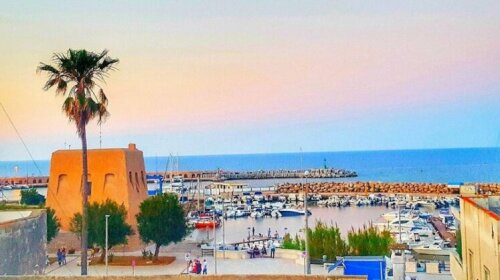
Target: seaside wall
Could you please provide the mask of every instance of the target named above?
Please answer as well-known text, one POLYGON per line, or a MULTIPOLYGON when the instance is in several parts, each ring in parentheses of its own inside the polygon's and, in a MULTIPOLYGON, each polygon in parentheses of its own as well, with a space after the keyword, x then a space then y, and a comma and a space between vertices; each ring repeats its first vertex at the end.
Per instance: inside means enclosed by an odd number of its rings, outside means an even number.
MULTIPOLYGON (((89 196, 89 203, 96 202, 102 202, 108 199, 114 200, 119 204, 124 204, 127 210, 127 221, 137 234, 137 225, 135 217, 139 210, 139 205, 147 196, 147 188, 143 155, 142 151, 136 149, 135 144, 130 144, 128 149, 102 149, 88 150, 88 175, 91 192, 89 196)), ((81 179, 82 171, 82 155, 81 150, 62 150, 52 153, 50 177, 47 193, 47 206, 53 208, 60 220, 62 230, 69 230, 71 217, 82 209, 81 179)), ((128 244, 130 248, 140 248, 141 244, 138 235, 136 234, 129 238, 128 244)))
POLYGON ((46 219, 46 214, 45 210, 21 211, 29 213, 27 214, 16 211, 0 212, 0 215, 9 216, 13 218, 6 221, 0 222, 0 275, 26 275, 41 274, 45 268, 46 258, 46 234, 47 230, 46 219))
MULTIPOLYGON (((324 194, 343 193, 403 193, 436 194, 459 194, 461 188, 450 188, 447 184, 424 183, 398 183, 376 182, 314 182, 316 183, 298 184, 288 183, 279 185, 277 191, 279 193, 297 193, 302 191, 304 187, 308 188, 309 193, 320 193, 324 194)), ((482 184, 474 184, 477 186, 480 193, 496 194, 500 194, 500 184, 491 183, 491 184, 484 183, 482 184)))

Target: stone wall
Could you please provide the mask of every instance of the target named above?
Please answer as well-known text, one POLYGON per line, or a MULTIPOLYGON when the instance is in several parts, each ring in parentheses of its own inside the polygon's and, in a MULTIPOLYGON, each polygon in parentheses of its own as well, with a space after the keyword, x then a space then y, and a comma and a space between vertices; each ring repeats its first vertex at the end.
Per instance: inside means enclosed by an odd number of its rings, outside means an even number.
POLYGON ((305 280, 303 279, 312 280, 366 280, 367 276, 324 276, 312 275, 308 276, 300 275, 205 275, 201 277, 198 275, 164 275, 162 276, 112 276, 104 277, 106 276, 78 277, 73 276, 61 277, 48 276, 28 277, 1 277, 2 280, 34 279, 51 280, 73 280, 77 279, 98 280, 102 279, 111 280, 188 280, 193 279, 216 280, 305 280))
MULTIPOLYGON (((46 258, 46 234, 47 230, 46 219, 46 214, 45 210, 32 210, 30 214, 24 217, 20 215, 18 219, 13 219, 0 223, 0 275, 26 275, 41 274, 45 266, 46 258)), ((11 211, 8 214, 5 211, 3 215, 16 214, 11 211)))

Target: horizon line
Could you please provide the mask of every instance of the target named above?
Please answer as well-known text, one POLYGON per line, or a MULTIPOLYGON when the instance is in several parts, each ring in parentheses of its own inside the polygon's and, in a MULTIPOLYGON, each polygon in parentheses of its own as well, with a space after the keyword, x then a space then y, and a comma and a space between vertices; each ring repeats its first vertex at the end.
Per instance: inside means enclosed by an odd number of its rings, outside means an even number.
MULTIPOLYGON (((352 153, 375 152, 384 152, 407 151, 419 151, 442 150, 450 150, 473 149, 500 149, 500 147, 496 146, 477 146, 475 147, 457 147, 435 148, 406 148, 384 149, 348 150, 330 150, 308 151, 293 151, 271 152, 238 153, 212 154, 194 154, 178 155, 174 155, 174 157, 199 157, 222 156, 234 156, 257 155, 262 155, 285 154, 298 154, 303 153, 303 154, 326 153, 352 153)), ((149 158, 168 157, 171 155, 144 155, 144 158, 149 158)), ((22 159, 18 160, 0 160, 0 162, 12 162, 31 161, 31 159, 22 159)), ((120 149, 120 147, 107 147, 101 149, 120 149)), ((35 161, 48 161, 51 159, 35 159, 35 161)), ((91 149, 94 150, 98 150, 101 148, 91 149)), ((62 150, 61 149, 54 151, 54 152, 62 150)), ((145 152, 143 151, 138 148, 139 151, 145 152)), ((73 150, 80 150, 78 149, 70 149, 73 150)))

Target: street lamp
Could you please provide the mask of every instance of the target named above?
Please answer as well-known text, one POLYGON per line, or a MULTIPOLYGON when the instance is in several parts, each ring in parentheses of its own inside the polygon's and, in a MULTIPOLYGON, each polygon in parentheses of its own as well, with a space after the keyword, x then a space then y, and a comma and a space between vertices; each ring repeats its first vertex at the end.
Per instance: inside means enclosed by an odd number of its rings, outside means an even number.
MULTIPOLYGON (((304 233, 305 239, 305 274, 310 274, 311 272, 309 255, 308 236, 308 210, 307 206, 308 194, 308 187, 306 186, 307 182, 307 178, 306 180, 306 184, 302 185, 304 186, 304 201, 305 221, 305 235, 304 233)), ((304 173, 304 177, 305 179, 309 175, 309 171, 306 170, 304 173)))
POLYGON ((106 276, 108 276, 108 218, 111 216, 109 215, 105 215, 105 266, 106 276))

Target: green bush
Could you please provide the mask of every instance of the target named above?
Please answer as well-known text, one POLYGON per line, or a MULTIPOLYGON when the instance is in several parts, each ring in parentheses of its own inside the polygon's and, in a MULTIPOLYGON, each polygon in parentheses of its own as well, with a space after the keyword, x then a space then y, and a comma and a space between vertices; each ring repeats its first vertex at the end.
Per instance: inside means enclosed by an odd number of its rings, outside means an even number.
MULTIPOLYGON (((347 255, 358 256, 386 256, 390 254, 390 245, 394 242, 389 231, 380 231, 372 225, 367 226, 365 225, 361 228, 357 230, 352 229, 348 232, 347 241, 341 236, 340 230, 337 225, 333 226, 328 226, 323 223, 318 221, 313 229, 308 229, 308 246, 310 258, 315 259, 322 259, 325 255, 328 261, 334 261, 337 256, 343 256, 347 255)), ((293 240, 289 233, 284 236, 282 248, 286 249, 305 250, 305 240, 296 235, 293 240)))
POLYGON ((388 256, 390 253, 390 245, 394 242, 391 236, 389 231, 380 231, 375 227, 371 224, 368 226, 364 225, 363 227, 357 230, 351 229, 348 234, 349 254, 355 256, 388 256))
POLYGON ((21 190, 21 199, 20 203, 26 205, 40 205, 45 203, 45 198, 43 195, 39 194, 35 188, 31 188, 26 190, 21 190))

